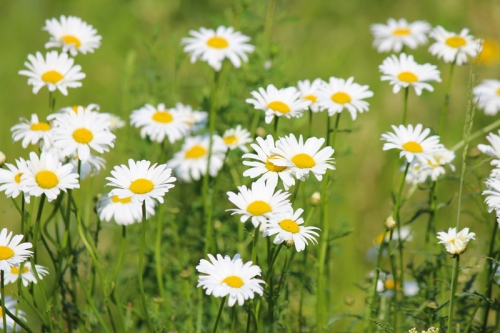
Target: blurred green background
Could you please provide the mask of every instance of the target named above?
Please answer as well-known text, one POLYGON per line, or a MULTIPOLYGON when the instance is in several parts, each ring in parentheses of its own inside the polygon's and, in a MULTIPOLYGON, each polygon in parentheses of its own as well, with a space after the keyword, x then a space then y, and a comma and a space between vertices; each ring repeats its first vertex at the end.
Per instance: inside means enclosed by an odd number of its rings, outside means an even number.
MULTIPOLYGON (((96 0, 51 1, 19 0, 0 2, 0 34, 3 47, 0 56, 0 148, 12 164, 18 156, 27 157, 28 151, 12 141, 10 129, 21 117, 29 118, 32 113, 48 115, 48 91, 44 88, 35 96, 25 77, 18 75, 28 55, 44 49, 49 36, 42 28, 46 19, 63 15, 76 15, 95 27, 102 38, 102 45, 94 54, 78 55, 75 61, 86 75, 82 88, 69 89, 69 96, 56 95, 56 108, 77 104, 98 103, 103 111, 115 113, 127 121, 130 112, 146 103, 165 102, 168 107, 180 102, 201 108, 205 107, 213 72, 203 63, 190 64, 180 45, 180 39, 187 36, 189 30, 201 27, 214 28, 221 24, 235 27, 251 37, 258 49, 239 74, 231 69, 220 106, 228 113, 228 125, 220 125, 220 131, 239 122, 248 127, 254 111, 244 100, 260 86, 272 83, 279 87, 295 85, 297 80, 334 77, 347 78, 354 75, 356 82, 369 85, 374 94, 370 101, 370 112, 359 115, 354 123, 347 114, 342 117, 340 129, 351 129, 352 133, 341 133, 337 139, 335 180, 331 210, 332 226, 335 231, 352 230, 350 235, 333 243, 329 283, 333 306, 329 313, 360 313, 364 306, 364 294, 357 286, 373 266, 365 257, 375 238, 383 229, 382 225, 392 208, 390 197, 395 152, 383 152, 380 136, 401 120, 403 93, 394 95, 388 83, 380 81, 378 66, 390 53, 380 54, 372 47, 371 23, 386 23, 388 18, 405 18, 409 21, 424 20, 456 33, 466 26, 474 36, 500 41, 500 2, 492 0, 390 1, 385 0, 307 1, 278 1, 272 25, 268 31, 269 53, 266 49, 266 1, 96 0), (264 62, 271 59, 270 71, 263 70, 264 62), (354 304, 344 302, 348 296, 354 297, 354 304), (246 76, 244 83, 238 82, 238 75, 246 76)), ((427 52, 428 45, 411 52, 419 63, 429 62, 438 65, 444 83, 434 84, 434 93, 426 91, 419 98, 411 90, 409 102, 409 122, 437 128, 449 66, 427 52)), ((467 83, 470 66, 456 67, 452 85, 450 105, 442 141, 449 149, 461 139, 467 103, 467 83)), ((105 156, 108 165, 92 184, 96 192, 104 192, 105 178, 114 165, 147 156, 137 131, 127 126, 117 132, 116 148, 105 156)), ((18 216, 10 200, 1 195, 0 200, 0 226, 19 231, 18 216)), ((423 241, 424 218, 413 223, 414 239, 408 246, 412 252, 407 259, 420 260, 418 252, 423 241)), ((113 253, 113 242, 119 238, 120 229, 114 224, 104 224, 104 242, 100 245, 104 253, 113 253)), ((307 118, 280 121, 280 133, 306 133, 307 118)), ((438 219, 438 228, 454 226, 456 215, 456 201, 441 210, 438 219)), ((498 58, 482 65, 478 72, 479 79, 500 78, 498 58)), ((416 193, 403 209, 405 220, 412 216, 411 205, 426 200, 427 192, 416 193)), ((441 202, 456 196, 458 182, 450 180, 441 192, 441 202)), ((471 262, 482 264, 483 249, 480 236, 470 252, 471 262)), ((479 111, 475 117, 473 131, 483 127, 497 119, 479 111)), ((216 213, 222 222, 237 223, 237 218, 223 212, 231 206, 224 202, 216 213)), ((489 229, 465 214, 460 226, 468 226, 479 232, 489 229)), ((324 136, 324 114, 315 115, 314 133, 324 136)), ((305 188, 305 197, 320 189, 319 183, 311 177, 305 188)), ((172 207, 181 209, 179 216, 189 207, 171 198, 172 207)), ((186 259, 193 267, 179 267, 191 271, 201 257, 193 256, 186 259)), ((233 239, 219 239, 219 249, 229 248, 233 239)), ((477 182, 466 186, 467 194, 479 191, 477 182)), ((171 196, 177 197, 184 192, 179 183, 171 196)), ((467 200, 465 205, 476 210, 473 200, 467 200)), ((186 235, 198 235, 204 231, 190 230, 186 235)), ((319 225, 319 214, 314 214, 313 225, 319 225)), ((460 169, 461 151, 454 164, 460 169)), ((235 186, 225 184, 223 189, 236 190, 235 186)), ((169 147, 169 157, 179 144, 169 147)), ((137 225, 130 228, 131 233, 140 231, 137 225)), ((169 248, 172 256, 181 249, 169 248)), ((195 284, 196 277, 191 274, 190 283, 195 284)), ((482 138, 471 145, 486 141, 482 138)))

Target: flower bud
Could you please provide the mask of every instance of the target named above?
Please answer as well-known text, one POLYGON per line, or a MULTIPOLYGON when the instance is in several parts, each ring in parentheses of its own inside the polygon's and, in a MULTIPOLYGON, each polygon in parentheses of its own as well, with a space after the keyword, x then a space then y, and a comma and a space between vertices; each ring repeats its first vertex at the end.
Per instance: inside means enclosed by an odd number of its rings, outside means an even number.
POLYGON ((256 135, 260 137, 265 137, 267 133, 267 131, 262 127, 258 127, 255 132, 256 135))
POLYGON ((0 167, 4 165, 3 164, 6 162, 6 155, 4 153, 0 151, 0 167))
POLYGON ((397 225, 395 221, 392 216, 391 214, 385 221, 384 224, 387 229, 387 230, 391 230, 395 229, 396 225, 397 225))
POLYGON ((320 192, 314 192, 311 196, 309 202, 310 200, 311 205, 316 206, 318 206, 321 202, 321 196, 320 192))

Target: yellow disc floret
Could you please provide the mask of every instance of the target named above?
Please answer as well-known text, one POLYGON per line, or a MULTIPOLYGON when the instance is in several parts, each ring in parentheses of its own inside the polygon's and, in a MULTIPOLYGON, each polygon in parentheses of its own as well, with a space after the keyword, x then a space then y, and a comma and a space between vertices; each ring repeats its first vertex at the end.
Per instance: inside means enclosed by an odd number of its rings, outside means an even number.
POLYGON ((133 193, 138 194, 144 194, 148 193, 152 191, 154 187, 154 185, 150 180, 142 178, 141 178, 134 180, 131 184, 129 188, 133 193))
POLYGON ((57 186, 59 182, 57 175, 54 172, 47 170, 39 172, 38 172, 35 178, 36 182, 37 182, 38 186, 44 189, 49 189, 53 188, 57 186))
POLYGON ((227 48, 229 45, 228 40, 223 37, 213 36, 215 37, 212 37, 206 42, 208 46, 213 47, 211 48, 222 49, 227 48))
POLYGON ((54 84, 62 80, 64 77, 62 74, 57 71, 53 70, 52 70, 45 72, 42 76, 42 80, 45 82, 54 84))
POLYGON ((74 48, 79 48, 81 44, 80 40, 76 37, 72 35, 65 35, 61 37, 61 41, 62 39, 66 45, 72 44, 76 47, 74 48))
POLYGON ((85 128, 79 128, 74 131, 72 135, 74 140, 79 143, 82 144, 86 144, 90 143, 93 139, 93 135, 92 132, 85 128))
POLYGON ((44 122, 40 122, 40 123, 33 124, 30 126, 30 130, 35 131, 47 131, 51 129, 50 125, 49 124, 44 122))
POLYGON ((465 39, 463 37, 459 36, 454 36, 446 39, 445 43, 449 46, 454 48, 458 48, 466 45, 467 43, 465 39))
POLYGON ((398 75, 398 79, 401 81, 408 83, 413 83, 418 81, 418 78, 414 73, 406 71, 404 72, 402 72, 398 75))
POLYGON ((164 111, 157 111, 152 117, 153 120, 157 122, 164 123, 169 123, 173 121, 173 117, 170 112, 164 111))
POLYGON ((337 92, 332 95, 331 98, 332 101, 338 104, 345 104, 351 102, 351 96, 344 92, 337 92))
POLYGON ((266 202, 259 200, 257 200, 248 205, 247 210, 249 213, 255 216, 260 216, 267 213, 271 212, 271 206, 266 202))
POLYGON ((200 145, 195 145, 185 153, 185 158, 192 159, 199 158, 204 156, 207 154, 207 150, 203 147, 200 145))
POLYGON ((234 276, 229 276, 225 278, 222 282, 233 288, 239 288, 243 286, 244 284, 243 280, 240 277, 236 276, 232 275, 234 276))
POLYGON ((6 246, 0 246, 0 260, 6 260, 12 258, 14 255, 14 251, 10 248, 6 246))
POLYGON ((419 153, 423 152, 423 148, 418 142, 412 141, 411 141, 404 143, 402 146, 404 150, 414 153, 419 153))
POLYGON ((268 104, 268 108, 273 109, 271 110, 276 111, 285 114, 289 113, 291 111, 290 107, 286 104, 280 101, 274 101, 268 104))
POLYGON ((315 166, 316 164, 313 158, 309 155, 304 153, 301 153, 296 155, 291 159, 294 164, 299 168, 311 168, 315 166))
POLYGON ((300 230, 300 228, 298 224, 294 221, 290 219, 285 219, 280 222, 279 223, 280 227, 284 230, 295 234, 299 232, 300 230))

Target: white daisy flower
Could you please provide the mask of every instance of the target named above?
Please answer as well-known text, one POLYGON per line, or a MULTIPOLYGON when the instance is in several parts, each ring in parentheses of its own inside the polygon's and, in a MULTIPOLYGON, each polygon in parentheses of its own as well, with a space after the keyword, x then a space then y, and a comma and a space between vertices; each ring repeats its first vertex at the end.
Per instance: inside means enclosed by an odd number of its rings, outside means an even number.
POLYGON ((105 168, 105 159, 91 154, 84 162, 79 160, 77 156, 72 156, 70 161, 73 165, 73 173, 78 173, 78 165, 80 161, 80 180, 83 180, 90 176, 92 177, 98 174, 100 170, 105 168))
POLYGON ((465 251, 468 243, 471 239, 475 239, 475 233, 469 233, 469 228, 463 228, 460 232, 456 233, 456 228, 449 228, 447 232, 438 232, 437 238, 441 241, 437 244, 442 244, 446 247, 447 252, 453 255, 459 255, 465 251))
POLYGON ((227 145, 228 149, 233 150, 237 148, 241 149, 242 151, 247 153, 249 150, 245 145, 253 141, 250 136, 249 130, 243 129, 241 125, 237 125, 237 127, 233 129, 229 129, 225 131, 222 137, 223 141, 227 145))
POLYGON ((266 89, 260 87, 258 91, 252 91, 251 93, 254 98, 246 99, 246 102, 253 105, 255 109, 265 111, 265 121, 267 124, 271 123, 275 116, 279 117, 283 116, 287 118, 296 117, 301 117, 304 111, 308 108, 311 103, 310 100, 301 99, 301 92, 294 87, 283 88, 278 90, 274 85, 270 84, 266 89))
POLYGON ((291 173, 291 167, 282 166, 278 166, 272 163, 271 160, 276 155, 271 152, 275 149, 275 143, 273 138, 271 135, 267 135, 266 139, 259 137, 256 138, 257 144, 251 144, 251 146, 257 154, 244 154, 242 159, 252 159, 250 160, 243 160, 243 164, 252 167, 243 173, 243 176, 254 178, 261 176, 261 179, 266 180, 270 179, 272 182, 277 183, 279 177, 283 182, 285 190, 288 190, 291 186, 295 185, 295 180, 291 173))
POLYGON ((430 160, 425 161, 421 161, 418 159, 414 159, 410 166, 406 177, 406 181, 413 184, 420 184, 426 182, 429 178, 431 181, 435 181, 442 175, 446 174, 445 166, 448 166, 453 173, 455 171, 455 167, 450 163, 455 159, 455 154, 452 150, 443 149, 437 151, 430 154, 435 162, 433 162, 430 160))
POLYGON ((111 113, 103 113, 103 115, 107 115, 110 125, 110 130, 113 131, 114 131, 125 126, 126 124, 126 122, 116 115, 111 113))
MULTIPOLYGON (((22 158, 18 158, 20 159, 15 161, 17 166, 9 163, 5 163, 5 165, 9 170, 0 168, 0 191, 5 191, 6 198, 16 198, 22 191, 21 177, 26 171, 28 167, 26 161, 22 158)), ((25 202, 30 203, 30 198, 29 193, 24 193, 25 202)))
POLYGON ((81 72, 81 65, 74 65, 74 59, 70 58, 67 53, 58 54, 57 51, 52 51, 48 53, 47 52, 45 60, 40 52, 36 52, 36 57, 30 54, 28 57, 29 62, 25 62, 25 66, 30 70, 23 70, 19 71, 19 75, 24 75, 29 77, 28 81, 28 85, 33 85, 33 93, 37 94, 40 89, 46 85, 51 93, 57 89, 64 95, 68 95, 67 88, 74 88, 81 87, 82 83, 79 81, 85 78, 85 74, 81 72))
POLYGON ((135 198, 141 203, 145 200, 150 201, 154 198, 163 204, 163 195, 176 185, 170 184, 177 180, 175 177, 171 177, 172 169, 168 168, 166 164, 157 165, 156 163, 151 166, 151 162, 146 160, 136 161, 129 159, 127 165, 115 166, 111 173, 113 177, 105 177, 110 181, 106 186, 113 186, 117 187, 109 193, 110 198, 116 195, 121 199, 129 197, 135 198))
MULTIPOLYGON (((392 275, 387 275, 383 274, 385 275, 379 280, 381 283, 377 283, 377 291, 380 293, 384 293, 386 297, 394 297, 394 292, 401 289, 401 286, 399 282, 396 283, 392 275)), ((404 281, 403 286, 403 292, 405 296, 409 297, 416 296, 419 291, 419 287, 417 281, 404 281)))
POLYGON ((110 148, 114 147, 114 141, 116 136, 110 132, 110 124, 108 119, 105 115, 90 111, 85 111, 81 108, 77 113, 72 112, 59 115, 54 121, 54 127, 53 143, 55 147, 62 149, 62 153, 66 156, 77 155, 81 161, 85 161, 91 157, 90 148, 100 153, 107 152, 110 148))
POLYGON ((88 52, 93 53, 95 49, 99 48, 101 44, 101 36, 97 34, 97 30, 79 18, 74 16, 70 16, 66 17, 61 15, 59 22, 55 17, 50 20, 46 20, 46 24, 43 30, 46 30, 51 36, 50 41, 45 44, 45 48, 62 47, 62 52, 69 52, 72 56, 76 56, 78 52, 85 54, 88 52))
POLYGON ((152 141, 160 143, 167 137, 170 143, 173 143, 186 135, 189 131, 188 121, 187 117, 175 109, 166 110, 165 104, 161 103, 156 107, 147 103, 144 107, 137 110, 134 110, 130 116, 131 120, 131 124, 137 128, 141 128, 141 137, 145 138, 147 134, 152 141))
POLYGON ((246 299, 253 299, 255 293, 263 296, 263 287, 259 284, 265 284, 265 281, 254 278, 261 275, 261 270, 259 266, 255 265, 250 261, 244 264, 238 253, 232 259, 228 256, 223 257, 219 253, 216 258, 210 254, 208 254, 210 262, 202 258, 199 264, 196 268, 199 272, 207 275, 200 275, 197 287, 201 287, 206 290, 206 294, 216 297, 224 297, 229 295, 228 304, 231 308, 237 302, 242 307, 246 299))
POLYGON ((396 20, 392 18, 387 20, 387 25, 383 24, 374 24, 370 27, 375 39, 372 46, 377 47, 378 52, 390 52, 390 51, 398 53, 406 46, 411 49, 415 49, 419 46, 428 43, 427 34, 431 28, 430 24, 424 21, 417 21, 409 23, 404 19, 396 20))
POLYGON ((30 158, 27 162, 28 167, 21 177, 22 187, 23 192, 28 193, 33 196, 40 196, 44 193, 47 197, 48 201, 54 200, 59 194, 61 190, 65 192, 69 189, 79 188, 78 178, 78 174, 72 172, 73 165, 69 163, 64 165, 60 162, 57 156, 49 152, 42 152, 39 158, 35 152, 30 152, 30 158))
POLYGON ((193 110, 191 106, 180 103, 176 103, 175 109, 181 113, 182 115, 186 117, 185 123, 188 125, 192 134, 196 133, 202 129, 205 128, 208 121, 208 113, 204 111, 199 111, 193 110))
POLYGON ((224 59, 228 58, 237 69, 241 66, 241 58, 244 62, 248 62, 247 53, 252 53, 256 47, 246 43, 250 41, 250 37, 243 35, 239 32, 235 32, 232 27, 219 26, 216 30, 202 28, 198 31, 192 30, 190 32, 191 37, 183 38, 181 43, 185 45, 183 50, 191 55, 190 59, 192 64, 199 59, 208 63, 215 71, 220 71, 224 59))
POLYGON ((251 184, 251 190, 244 185, 238 187, 239 193, 227 192, 228 198, 238 208, 225 210, 232 211, 232 215, 241 214, 240 221, 244 224, 249 218, 256 229, 260 224, 262 232, 265 227, 266 219, 277 213, 284 213, 292 208, 288 198, 290 193, 279 190, 275 192, 276 183, 271 180, 266 181, 262 178, 251 184))
POLYGON ((498 174, 492 174, 485 183, 487 186, 489 188, 481 193, 486 196, 485 202, 488 207, 488 212, 496 211, 497 221, 500 225, 500 178, 497 178, 498 174))
POLYGON ((266 228, 263 234, 264 237, 269 236, 276 235, 273 242, 275 244, 279 244, 285 242, 289 245, 294 243, 297 252, 304 250, 309 240, 313 243, 317 243, 315 236, 319 238, 319 234, 314 230, 319 230, 319 228, 311 226, 303 226, 304 220, 299 216, 303 213, 303 209, 297 209, 295 213, 291 210, 285 213, 278 213, 271 216, 266 223, 266 228))
POLYGON ((34 254, 33 252, 27 249, 32 248, 32 244, 29 242, 20 243, 24 236, 22 235, 16 235, 12 237, 13 233, 11 231, 9 234, 7 228, 3 228, 0 233, 0 270, 9 271, 11 267, 19 264, 25 261, 34 254))
POLYGON ((373 92, 368 90, 370 86, 366 85, 361 85, 353 82, 354 78, 352 76, 346 80, 333 77, 330 77, 329 82, 327 82, 320 87, 318 91, 318 103, 319 107, 328 110, 330 116, 340 112, 345 108, 349 111, 353 120, 355 120, 358 112, 361 113, 368 110, 370 104, 362 99, 373 97, 373 92))
MULTIPOLYGON (((26 321, 26 313, 23 311, 17 308, 17 301, 13 299, 13 298, 9 296, 5 296, 5 301, 4 299, 5 306, 8 310, 18 318, 23 319, 21 320, 26 321)), ((11 318, 8 316, 6 316, 6 325, 8 329, 4 330, 3 324, 3 320, 0 316, 0 330, 8 333, 13 332, 21 332, 22 328, 11 318), (14 331, 14 327, 16 327, 15 329, 14 331)), ((2 314, 2 308, 0 305, 0 314, 2 314)), ((0 295, 0 299, 4 296, 0 295)))
MULTIPOLYGON (((490 143, 492 145, 478 144, 477 148, 482 152, 486 154, 495 158, 496 160, 491 161, 492 166, 498 164, 498 159, 500 159, 500 136, 493 133, 489 133, 486 137, 486 138, 490 143)), ((500 135, 500 130, 499 133, 500 135)))
POLYGON ((271 151, 275 156, 270 159, 272 163, 278 166, 283 166, 291 168, 291 173, 298 179, 304 181, 308 178, 310 173, 313 173, 318 181, 322 181, 322 176, 326 173, 327 169, 335 170, 335 167, 332 165, 334 149, 328 146, 321 148, 326 139, 322 138, 310 137, 305 143, 301 134, 298 141, 294 135, 289 135, 277 141, 275 149, 271 151))
POLYGON ((484 80, 480 85, 476 86, 473 90, 474 98, 474 102, 477 103, 479 108, 484 110, 485 114, 488 115, 495 116, 500 110, 500 80, 484 80))
POLYGON ((457 66, 467 62, 467 56, 476 57, 481 50, 481 39, 476 39, 471 35, 468 34, 469 30, 465 28, 458 34, 446 31, 443 27, 438 26, 430 32, 429 36, 437 41, 429 47, 429 52, 448 63, 456 62, 457 66))
POLYGON ((302 99, 310 101, 309 109, 314 112, 320 112, 320 107, 318 103, 317 104, 318 98, 318 91, 322 84, 326 84, 320 78, 313 80, 312 84, 309 80, 298 81, 298 88, 301 93, 301 97, 302 99))
POLYGON ((59 117, 63 114, 73 113, 77 114, 81 112, 94 112, 100 115, 101 115, 102 119, 106 118, 105 114, 102 114, 98 112, 100 110, 100 106, 97 104, 93 103, 86 106, 80 105, 76 105, 64 107, 60 109, 56 112, 48 115, 47 118, 50 121, 52 121, 59 117))
POLYGON ((40 141, 43 141, 44 148, 50 146, 50 137, 52 134, 52 130, 51 125, 47 122, 41 122, 36 114, 31 114, 31 121, 24 118, 20 118, 21 123, 13 126, 11 129, 12 135, 13 140, 16 142, 22 139, 22 147, 27 148, 29 144, 36 144, 40 141))
POLYGON ((426 161, 430 160, 432 163, 436 163, 431 154, 444 148, 439 143, 439 136, 434 135, 434 136, 427 137, 431 130, 428 128, 422 131, 422 124, 415 125, 415 129, 411 124, 407 126, 401 125, 398 127, 391 125, 395 133, 388 132, 382 135, 381 139, 387 141, 383 146, 383 150, 396 149, 401 149, 400 157, 405 157, 410 164, 416 157, 422 161, 426 161))
POLYGON ((393 92, 398 93, 402 88, 406 88, 410 86, 414 88, 416 94, 420 96, 424 88, 432 92, 435 89, 427 82, 432 81, 441 82, 440 72, 435 65, 427 64, 421 65, 415 62, 413 56, 400 53, 399 58, 395 55, 392 55, 384 60, 382 64, 378 67, 382 74, 381 81, 391 81, 389 82, 393 87, 393 92))
MULTIPOLYGON (((109 222, 113 219, 118 225, 130 225, 142 221, 142 205, 140 202, 132 200, 132 197, 119 198, 116 194, 112 196, 104 195, 98 200, 96 207, 99 219, 103 221, 109 222)), ((151 200, 152 201, 146 201, 146 219, 148 219, 155 214, 155 201, 151 200)))
MULTIPOLYGON (((21 275, 23 286, 27 287, 30 282, 37 284, 37 278, 30 262, 28 261, 23 264, 22 275, 21 272, 20 265, 13 266, 8 270, 4 272, 5 283, 15 283, 21 275)), ((40 265, 36 265, 36 269, 39 280, 42 280, 44 275, 46 275, 49 273, 47 267, 42 266, 40 265)))
MULTIPOLYGON (((175 175, 185 182, 190 182, 193 180, 198 180, 207 173, 207 164, 209 149, 209 145, 210 141, 209 136, 198 136, 194 137, 187 137, 179 152, 175 153, 172 159, 167 163, 173 168, 175 175)), ((227 148, 227 147, 221 137, 214 135, 213 138, 209 175, 215 177, 223 165, 227 148)))

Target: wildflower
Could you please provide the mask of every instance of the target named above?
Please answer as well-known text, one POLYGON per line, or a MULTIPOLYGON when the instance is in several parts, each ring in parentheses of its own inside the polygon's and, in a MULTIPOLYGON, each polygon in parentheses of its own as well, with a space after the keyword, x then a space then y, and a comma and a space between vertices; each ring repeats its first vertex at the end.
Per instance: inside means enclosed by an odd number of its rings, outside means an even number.
MULTIPOLYGON (((141 203, 137 201, 133 201, 131 195, 130 197, 120 198, 116 195, 111 196, 107 195, 103 195, 98 201, 96 207, 99 219, 103 221, 109 222, 113 219, 118 225, 130 225, 134 223, 142 221, 142 207, 141 203)), ((155 203, 152 199, 151 201, 146 201, 146 219, 148 219, 155 214, 155 203)))
POLYGON ((309 200, 310 204, 314 206, 318 206, 321 202, 321 196, 320 192, 316 191, 311 195, 309 200))
MULTIPOLYGON (((19 158, 19 160, 16 160, 16 166, 12 165, 14 164, 6 163, 5 165, 9 170, 0 168, 0 191, 5 191, 6 198, 16 198, 22 191, 21 177, 26 171, 28 167, 26 162, 23 158, 19 158)), ((28 193, 24 193, 25 202, 30 203, 30 197, 28 193)))
POLYGON ((368 111, 369 103, 363 100, 373 96, 373 92, 368 90, 369 86, 367 85, 362 86, 362 85, 353 82, 354 78, 352 76, 346 80, 332 77, 330 77, 329 81, 322 85, 318 90, 318 103, 319 107, 328 110, 330 116, 341 112, 344 108, 348 110, 353 120, 357 119, 357 113, 368 111))
POLYGON ((191 37, 181 39, 185 52, 190 53, 192 63, 199 59, 208 63, 215 71, 220 71, 224 59, 228 58, 237 69, 241 66, 241 58, 244 62, 248 62, 247 53, 254 52, 255 46, 246 43, 250 41, 250 38, 244 35, 239 32, 235 32, 232 27, 219 26, 216 30, 202 28, 198 31, 190 30, 191 37))
POLYGON ((298 88, 301 93, 301 97, 302 99, 310 101, 309 109, 314 112, 320 111, 320 107, 318 103, 317 104, 318 98, 318 91, 321 86, 326 83, 319 79, 315 79, 312 83, 308 80, 298 81, 298 88))
MULTIPOLYGON (((9 296, 6 295, 4 301, 6 309, 17 317, 25 321, 26 320, 26 316, 25 312, 17 308, 17 301, 13 299, 9 296)), ((7 332, 21 332, 21 326, 17 325, 15 321, 7 315, 6 318, 6 323, 7 327, 5 330, 4 327, 3 318, 0 318, 0 330, 7 332), (16 328, 14 331, 14 326, 16 328)), ((0 315, 4 311, 0 305, 0 315)), ((0 294, 0 299, 4 296, 0 294)))
POLYGON ((110 113, 103 113, 103 115, 107 115, 110 125, 110 127, 109 127, 111 131, 115 131, 117 129, 124 127, 126 124, 126 122, 124 121, 118 116, 114 114, 110 113))
POLYGON ((453 255, 458 255, 462 253, 466 250, 467 244, 471 239, 475 239, 475 233, 469 233, 469 228, 464 228, 458 233, 456 232, 456 228, 449 228, 447 232, 439 232, 437 237, 440 241, 439 244, 443 244, 446 248, 447 252, 453 255))
POLYGON ((74 16, 70 16, 66 17, 61 14, 60 21, 55 18, 46 21, 46 26, 42 29, 48 31, 51 36, 50 41, 44 45, 46 48, 61 47, 63 52, 69 52, 72 56, 76 56, 78 52, 85 54, 88 52, 93 53, 101 44, 101 36, 97 34, 97 30, 79 18, 74 16))
POLYGON ((440 72, 435 65, 427 64, 420 65, 415 62, 412 55, 406 55, 405 53, 401 53, 398 58, 396 55, 386 58, 379 67, 380 71, 384 74, 381 78, 382 81, 390 81, 390 84, 393 85, 393 92, 398 93, 403 88, 413 87, 416 94, 420 96, 424 88, 432 92, 435 89, 426 81, 432 81, 441 82, 440 72))
POLYGON ((208 113, 204 111, 199 111, 193 110, 191 106, 180 103, 176 103, 175 110, 179 111, 182 115, 186 117, 185 122, 188 126, 191 133, 196 133, 202 129, 206 127, 206 124, 208 120, 208 113))
POLYGON ((128 159, 128 167, 123 164, 120 166, 115 166, 111 173, 113 177, 106 177, 110 182, 105 185, 117 187, 109 192, 110 197, 116 196, 121 199, 132 197, 142 203, 146 200, 148 202, 155 199, 162 203, 164 202, 163 197, 169 190, 176 185, 170 184, 177 180, 175 177, 171 177, 172 169, 168 168, 166 164, 156 164, 151 165, 151 162, 146 160, 136 161, 128 159))
POLYGON ((20 243, 24 236, 22 235, 16 235, 12 237, 13 233, 11 231, 9 234, 7 228, 3 228, 0 233, 0 270, 6 271, 10 271, 11 267, 19 264, 25 261, 32 256, 33 252, 27 249, 32 248, 32 244, 29 242, 20 243))
POLYGON ((68 54, 64 53, 58 54, 57 51, 52 51, 47 53, 45 59, 40 52, 36 52, 36 57, 30 54, 28 57, 29 62, 25 62, 25 66, 30 70, 23 70, 19 71, 19 75, 24 75, 29 77, 28 81, 28 85, 33 85, 33 93, 37 94, 42 87, 47 86, 50 92, 54 92, 57 88, 65 97, 68 93, 67 88, 74 88, 81 87, 82 83, 79 81, 85 78, 85 74, 81 72, 81 65, 74 65, 74 59, 69 58, 68 54))
POLYGON ((70 163, 62 165, 57 156, 50 152, 41 152, 40 158, 35 152, 30 152, 30 158, 27 162, 28 167, 21 177, 21 188, 23 192, 28 193, 33 196, 40 196, 44 193, 47 197, 48 201, 54 200, 59 194, 61 190, 66 192, 67 189, 79 188, 78 178, 78 174, 72 172, 73 167, 70 163))
POLYGON ((78 168, 80 165, 80 179, 82 180, 88 177, 92 177, 98 174, 100 170, 105 168, 105 159, 101 158, 101 157, 90 154, 89 158, 84 161, 79 160, 77 156, 71 156, 70 161, 73 165, 73 173, 78 173, 78 168))
POLYGON ((474 98, 474 102, 477 103, 479 108, 484 110, 485 114, 488 115, 495 116, 500 110, 500 80, 484 80, 480 85, 476 86, 473 90, 474 98))
MULTIPOLYGON (((482 152, 488 155, 497 158, 491 162, 492 166, 498 164, 498 159, 500 159, 500 136, 492 133, 489 133, 486 137, 486 138, 490 143, 492 145, 478 144, 477 148, 482 152)), ((500 135, 500 130, 499 133, 500 135)))
POLYGON ((38 279, 41 280, 43 279, 43 276, 48 274, 48 269, 45 267, 40 265, 36 265, 36 271, 38 276, 37 280, 37 278, 30 262, 28 261, 23 264, 22 271, 20 265, 11 266, 10 270, 4 271, 5 283, 15 283, 21 275, 23 286, 27 287, 30 282, 37 283, 38 279))
POLYGON ((413 184, 418 184, 426 182, 429 178, 432 181, 436 181, 439 177, 445 174, 446 172, 445 166, 448 166, 453 173, 455 171, 455 167, 451 163, 455 157, 455 153, 452 151, 443 148, 430 154, 434 162, 432 160, 422 161, 418 159, 414 159, 410 166, 407 174, 406 181, 413 184))
POLYGON ((276 235, 273 242, 275 244, 292 241, 290 242, 295 245, 297 252, 304 250, 309 240, 313 243, 318 243, 314 236, 319 237, 319 234, 314 230, 319 230, 319 228, 311 226, 303 226, 304 220, 299 216, 303 213, 303 209, 297 209, 294 213, 292 209, 287 212, 273 214, 266 223, 265 230, 263 234, 264 237, 269 236, 276 235))
POLYGON ((471 35, 468 34, 469 30, 465 28, 458 34, 446 31, 443 27, 438 26, 430 32, 429 36, 435 39, 437 41, 429 47, 430 53, 439 57, 437 58, 442 58, 445 62, 450 63, 454 62, 458 65, 461 65, 467 62, 467 56, 476 57, 481 50, 481 40, 475 38, 471 35))
POLYGON ((11 129, 12 133, 12 139, 16 142, 22 139, 22 147, 27 148, 29 144, 36 144, 42 140, 44 147, 48 147, 50 144, 50 138, 53 132, 51 125, 47 122, 40 122, 38 116, 32 113, 30 121, 24 118, 20 118, 21 123, 13 126, 11 129))
POLYGON ((250 138, 250 134, 247 129, 243 129, 241 125, 237 125, 237 127, 233 129, 229 129, 224 132, 222 138, 227 147, 231 150, 238 148, 242 150, 243 152, 248 153, 248 149, 245 145, 248 143, 254 141, 250 138))
POLYGON ((370 27, 375 39, 372 46, 377 47, 378 52, 400 52, 405 45, 411 49, 415 49, 420 45, 426 44, 428 40, 427 35, 431 28, 428 22, 422 21, 417 21, 409 23, 404 19, 396 20, 392 18, 387 20, 387 25, 383 24, 374 24, 370 27))
MULTIPOLYGON (((173 168, 174 172, 182 181, 189 182, 192 180, 198 180, 207 173, 207 164, 209 149, 209 136, 199 136, 195 137, 187 137, 179 152, 175 153, 172 159, 167 163, 173 168)), ((215 177, 223 165, 227 147, 220 136, 214 135, 213 138, 209 175, 215 177)))
POLYGON ((482 192, 482 195, 488 195, 485 200, 488 207, 488 212, 496 211, 497 221, 500 225, 500 178, 498 178, 499 173, 497 168, 496 174, 492 173, 485 183, 487 185, 488 189, 482 192))
POLYGON ((199 265, 195 268, 202 274, 207 274, 199 277, 197 287, 201 287, 206 290, 206 294, 218 297, 225 297, 229 294, 228 305, 232 307, 237 302, 241 307, 247 299, 253 299, 255 293, 263 296, 263 287, 259 284, 265 284, 265 281, 254 278, 261 275, 261 270, 259 266, 255 265, 250 261, 244 264, 238 253, 232 259, 228 256, 223 257, 219 253, 216 259, 213 255, 208 254, 210 262, 201 258, 199 265))

